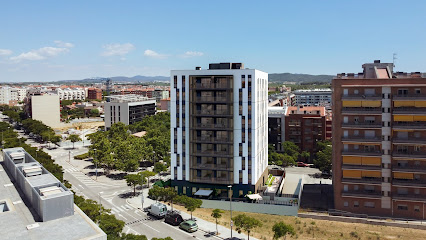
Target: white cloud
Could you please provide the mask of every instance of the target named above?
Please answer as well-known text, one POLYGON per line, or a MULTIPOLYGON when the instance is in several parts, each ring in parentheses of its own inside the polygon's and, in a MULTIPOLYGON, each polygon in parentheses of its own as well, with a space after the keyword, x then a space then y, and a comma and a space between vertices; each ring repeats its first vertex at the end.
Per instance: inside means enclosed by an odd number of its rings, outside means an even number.
POLYGON ((148 49, 144 51, 144 56, 150 57, 154 58, 163 59, 168 57, 168 55, 162 54, 160 54, 152 50, 148 49))
POLYGON ((0 56, 4 56, 11 55, 13 52, 11 50, 7 49, 0 49, 0 56))
POLYGON ((58 56, 59 54, 68 52, 69 50, 68 48, 48 47, 44 47, 39 49, 30 51, 10 58, 12 60, 18 62, 25 60, 33 60, 31 61, 38 60, 43 60, 52 57, 58 56))
POLYGON ((121 44, 117 43, 115 44, 109 44, 102 46, 105 50, 101 55, 104 56, 123 56, 127 54, 131 51, 135 49, 134 45, 130 43, 121 44))
POLYGON ((66 48, 70 48, 74 47, 74 44, 60 41, 58 40, 54 41, 54 43, 59 47, 66 48))
POLYGON ((187 58, 194 57, 199 57, 204 55, 204 53, 202 52, 192 51, 188 51, 184 53, 183 56, 183 57, 187 58))

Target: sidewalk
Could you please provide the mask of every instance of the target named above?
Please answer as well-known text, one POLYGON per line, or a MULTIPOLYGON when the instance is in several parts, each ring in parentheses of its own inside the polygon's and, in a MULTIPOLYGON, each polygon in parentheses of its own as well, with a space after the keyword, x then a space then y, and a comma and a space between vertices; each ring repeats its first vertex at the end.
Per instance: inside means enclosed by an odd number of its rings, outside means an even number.
MULTIPOLYGON (((196 221, 200 230, 206 233, 212 232, 216 231, 216 224, 202 219, 193 217, 196 221)), ((218 230, 220 234, 221 235, 215 236, 219 239, 225 239, 230 237, 230 229, 225 227, 221 225, 218 225, 218 230)), ((126 200, 127 203, 136 209, 141 208, 141 196, 137 196, 139 197, 133 197, 126 200)), ((144 200, 144 208, 149 206, 156 201, 151 199, 147 198, 149 189, 145 189, 143 190, 144 200)), ((247 235, 243 234, 239 234, 235 229, 235 227, 233 227, 233 237, 237 237, 243 239, 247 239, 247 235)), ((188 213, 181 211, 181 216, 182 214, 183 219, 190 219, 191 216, 188 213)), ((257 239, 251 236, 250 235, 250 239, 256 240, 257 239)), ((167 206, 168 209, 170 209, 170 206, 167 206)))

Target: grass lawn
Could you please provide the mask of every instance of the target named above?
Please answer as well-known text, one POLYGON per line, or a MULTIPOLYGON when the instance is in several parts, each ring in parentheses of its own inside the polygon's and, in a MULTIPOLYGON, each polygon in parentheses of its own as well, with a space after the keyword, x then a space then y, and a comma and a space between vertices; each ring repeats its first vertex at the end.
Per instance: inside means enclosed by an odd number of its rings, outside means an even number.
MULTIPOLYGON (((256 238, 269 240, 273 238, 272 226, 276 223, 282 221, 293 226, 297 234, 295 237, 287 236, 287 239, 363 239, 368 240, 391 239, 398 239, 421 240, 426 239, 426 230, 422 230, 402 228, 354 223, 350 223, 322 220, 317 220, 305 218, 252 213, 244 213, 247 215, 256 218, 262 222, 263 226, 252 230, 250 235, 256 238)), ((200 218, 214 223, 215 219, 211 215, 212 209, 198 208, 193 214, 194 217, 200 218)), ((229 211, 224 211, 222 218, 218 219, 218 224, 229 227, 229 211)), ((174 207, 182 211, 186 211, 184 207, 174 204, 174 207)), ((233 217, 243 212, 239 212, 233 211, 233 217)))

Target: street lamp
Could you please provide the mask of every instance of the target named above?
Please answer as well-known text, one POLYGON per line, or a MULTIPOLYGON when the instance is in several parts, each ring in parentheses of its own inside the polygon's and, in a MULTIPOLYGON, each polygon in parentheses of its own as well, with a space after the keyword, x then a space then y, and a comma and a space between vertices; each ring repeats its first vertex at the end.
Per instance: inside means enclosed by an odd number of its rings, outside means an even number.
POLYGON ((69 162, 70 164, 71 152, 71 151, 69 151, 69 162))
POLYGON ((142 182, 141 187, 142 185, 141 198, 141 204, 142 208, 141 208, 143 212, 144 197, 143 192, 144 189, 143 188, 143 180, 144 178, 142 172, 141 174, 141 178, 142 182))
POLYGON ((232 185, 228 185, 230 196, 230 216, 231 220, 230 220, 231 236, 231 240, 232 238, 232 228, 233 224, 232 219, 232 191, 231 193, 232 189, 232 185))
POLYGON ((95 160, 96 156, 96 150, 98 149, 93 149, 94 151, 94 159, 93 160, 95 164, 95 166, 96 170, 95 168, 96 180, 97 180, 98 171, 97 166, 97 161, 95 160))
POLYGON ((100 204, 99 208, 100 207, 99 211, 99 215, 101 215, 101 210, 102 206, 101 199, 101 193, 104 193, 102 192, 97 193, 99 194, 99 206, 100 204))

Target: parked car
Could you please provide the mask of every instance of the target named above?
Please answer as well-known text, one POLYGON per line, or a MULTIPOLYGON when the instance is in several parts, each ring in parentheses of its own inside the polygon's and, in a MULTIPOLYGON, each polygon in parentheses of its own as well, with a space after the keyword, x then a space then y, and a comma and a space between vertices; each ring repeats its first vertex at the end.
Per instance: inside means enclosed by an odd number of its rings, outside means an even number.
POLYGON ((309 165, 305 163, 301 162, 297 162, 297 166, 300 167, 308 167, 309 165))
POLYGON ((165 222, 174 226, 178 226, 180 224, 184 221, 182 217, 179 213, 175 212, 169 212, 165 217, 165 222))
POLYGON ((167 212, 167 208, 165 204, 159 203, 153 203, 155 204, 151 204, 151 205, 147 210, 149 215, 151 215, 158 218, 162 218, 166 216, 167 212))
POLYGON ((180 222, 179 228, 180 228, 188 232, 194 232, 198 230, 198 226, 195 221, 191 220, 187 220, 185 221, 181 223, 180 222))

